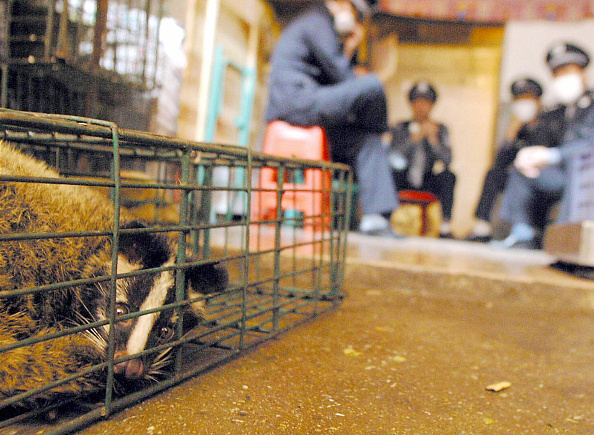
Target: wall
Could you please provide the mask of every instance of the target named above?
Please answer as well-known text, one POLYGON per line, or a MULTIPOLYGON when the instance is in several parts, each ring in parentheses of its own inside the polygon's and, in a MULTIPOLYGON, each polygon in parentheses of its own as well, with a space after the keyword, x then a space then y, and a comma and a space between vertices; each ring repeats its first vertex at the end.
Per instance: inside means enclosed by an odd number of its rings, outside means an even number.
MULTIPOLYGON (((251 127, 250 144, 257 147, 261 139, 263 125, 262 120, 267 98, 267 94, 265 61, 271 46, 271 41, 278 32, 269 6, 262 0, 244 0, 240 2, 229 0, 221 0, 215 43, 223 45, 225 56, 238 64, 245 65, 250 54, 249 43, 250 30, 256 28, 258 33, 257 55, 257 83, 251 127)), ((178 136, 192 140, 202 140, 197 136, 198 102, 203 41, 205 24, 206 0, 188 1, 187 23, 192 29, 187 29, 189 38, 186 42, 186 50, 188 61, 181 93, 181 107, 179 121, 178 136)), ((215 142, 231 144, 237 144, 238 140, 235 120, 239 113, 240 97, 239 99, 240 83, 239 75, 229 69, 226 78, 222 114, 219 120, 215 137, 215 142)))
MULTIPOLYGON (((474 209, 479 197, 483 178, 491 163, 493 154, 495 123, 497 116, 498 82, 503 32, 502 28, 479 28, 474 30, 468 44, 460 45, 401 44, 397 46, 397 68, 386 84, 389 106, 389 117, 392 124, 411 117, 407 98, 408 90, 417 79, 427 79, 438 89, 439 97, 433 113, 433 118, 447 125, 450 132, 453 151, 452 170, 457 176, 452 224, 454 235, 463 236, 470 230, 474 220, 474 209)), ((386 58, 380 44, 374 51, 374 58, 386 58)))

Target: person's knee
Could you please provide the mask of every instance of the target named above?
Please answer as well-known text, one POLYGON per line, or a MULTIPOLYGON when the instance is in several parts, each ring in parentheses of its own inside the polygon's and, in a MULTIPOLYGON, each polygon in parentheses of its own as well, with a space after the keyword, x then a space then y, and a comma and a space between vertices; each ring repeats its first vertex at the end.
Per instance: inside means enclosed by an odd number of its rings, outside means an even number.
POLYGON ((365 76, 354 78, 353 81, 353 85, 361 89, 361 93, 365 95, 380 97, 385 97, 385 91, 383 85, 379 79, 375 74, 370 74, 365 76))

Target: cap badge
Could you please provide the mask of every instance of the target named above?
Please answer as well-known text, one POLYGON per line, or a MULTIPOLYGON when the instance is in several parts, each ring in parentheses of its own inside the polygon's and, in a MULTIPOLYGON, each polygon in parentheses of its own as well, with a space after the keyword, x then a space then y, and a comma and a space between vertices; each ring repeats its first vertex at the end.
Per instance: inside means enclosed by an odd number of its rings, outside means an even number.
POLYGON ((420 82, 417 87, 418 92, 425 93, 429 91, 429 84, 426 82, 420 82))

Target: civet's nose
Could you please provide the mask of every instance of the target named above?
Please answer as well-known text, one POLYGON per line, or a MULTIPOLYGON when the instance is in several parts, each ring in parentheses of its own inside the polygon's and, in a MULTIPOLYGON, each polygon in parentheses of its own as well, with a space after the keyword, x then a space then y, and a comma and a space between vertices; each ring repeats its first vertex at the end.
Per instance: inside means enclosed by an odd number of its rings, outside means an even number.
MULTIPOLYGON (((126 378, 131 379, 137 379, 141 378, 144 374, 144 366, 143 362, 138 358, 133 359, 117 363, 114 366, 114 373, 120 375, 124 374, 126 378)), ((128 352, 124 350, 115 352, 114 356, 115 360, 128 356, 128 352)))

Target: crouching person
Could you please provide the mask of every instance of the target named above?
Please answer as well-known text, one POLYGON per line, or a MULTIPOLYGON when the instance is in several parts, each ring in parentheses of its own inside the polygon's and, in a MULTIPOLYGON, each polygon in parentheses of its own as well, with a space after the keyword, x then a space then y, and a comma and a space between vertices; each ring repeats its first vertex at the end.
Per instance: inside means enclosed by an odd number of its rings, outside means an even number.
POLYGON ((370 10, 365 0, 328 0, 309 9, 289 24, 283 32, 272 54, 269 83, 270 91, 266 118, 268 122, 280 120, 299 126, 321 126, 327 134, 333 160, 354 167, 356 179, 359 184, 362 215, 359 229, 363 234, 385 236, 397 238, 401 236, 392 231, 389 224, 389 216, 398 206, 397 194, 392 179, 385 149, 382 144, 381 135, 388 129, 386 97, 382 83, 375 74, 357 74, 353 60, 356 50, 362 40, 364 29, 360 22, 370 10))

